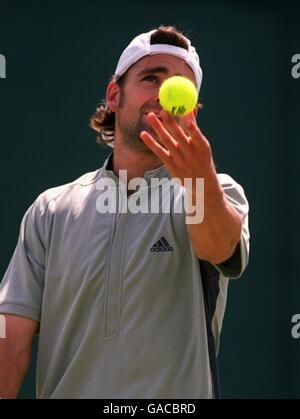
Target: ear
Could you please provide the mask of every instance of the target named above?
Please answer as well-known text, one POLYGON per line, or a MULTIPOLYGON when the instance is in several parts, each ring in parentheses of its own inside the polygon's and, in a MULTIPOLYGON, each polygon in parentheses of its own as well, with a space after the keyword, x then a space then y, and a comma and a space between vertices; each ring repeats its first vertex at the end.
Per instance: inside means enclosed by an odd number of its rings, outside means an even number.
POLYGON ((111 111, 115 113, 118 108, 119 104, 120 91, 120 88, 116 82, 115 81, 111 81, 108 85, 106 93, 106 104, 111 111))

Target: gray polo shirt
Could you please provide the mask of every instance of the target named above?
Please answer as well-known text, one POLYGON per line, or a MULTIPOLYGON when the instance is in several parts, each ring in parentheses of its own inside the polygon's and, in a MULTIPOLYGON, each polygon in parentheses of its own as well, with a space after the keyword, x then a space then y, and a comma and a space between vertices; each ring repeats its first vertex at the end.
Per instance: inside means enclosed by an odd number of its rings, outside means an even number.
MULTIPOLYGON (((242 187, 226 174, 218 174, 227 198, 243 217, 243 233, 238 252, 226 263, 216 266, 198 260, 192 249, 185 222, 185 213, 113 213, 100 214, 97 208, 97 200, 102 193, 97 186, 100 179, 109 178, 116 181, 116 188, 110 188, 109 193, 115 193, 119 186, 117 178, 107 165, 109 158, 101 169, 88 173, 71 183, 50 189, 41 194, 27 211, 22 221, 18 243, 0 288, 0 312, 20 315, 40 322, 37 370, 37 398, 210 398, 219 396, 216 357, 227 294, 228 278, 239 277, 247 265, 249 251, 248 206, 242 187)), ((168 177, 166 169, 162 166, 144 174, 148 186, 140 189, 136 194, 145 194, 150 187, 150 179, 168 177)), ((180 188, 171 199, 178 199, 180 188)), ((128 199, 137 198, 134 193, 128 199)))

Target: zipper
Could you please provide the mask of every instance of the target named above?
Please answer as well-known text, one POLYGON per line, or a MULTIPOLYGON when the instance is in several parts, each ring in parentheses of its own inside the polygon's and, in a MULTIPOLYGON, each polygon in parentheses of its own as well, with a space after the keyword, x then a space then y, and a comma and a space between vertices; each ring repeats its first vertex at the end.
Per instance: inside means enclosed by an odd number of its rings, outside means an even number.
POLYGON ((122 272, 123 268, 125 232, 126 225, 123 221, 127 214, 119 212, 119 184, 118 186, 116 203, 117 201, 116 209, 116 213, 113 219, 113 227, 110 244, 108 262, 108 266, 106 282, 105 320, 105 338, 111 338, 116 336, 120 333, 120 328, 122 308, 122 289, 123 285, 122 280, 122 272))

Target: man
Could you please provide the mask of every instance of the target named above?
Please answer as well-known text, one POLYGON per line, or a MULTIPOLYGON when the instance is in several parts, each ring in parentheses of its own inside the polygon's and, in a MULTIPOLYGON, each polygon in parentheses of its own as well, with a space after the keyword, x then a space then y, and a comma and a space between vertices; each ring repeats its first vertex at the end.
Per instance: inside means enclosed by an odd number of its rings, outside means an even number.
POLYGON ((172 27, 161 27, 135 38, 121 55, 114 76, 108 86, 105 103, 99 107, 92 118, 91 125, 100 135, 99 140, 114 146, 114 150, 101 169, 84 175, 72 183, 51 189, 41 194, 25 214, 17 247, 0 288, 0 312, 6 315, 6 339, 0 340, 0 397, 15 397, 29 362, 33 336, 39 332, 37 375, 37 397, 42 398, 211 398, 220 396, 216 358, 229 278, 239 277, 247 266, 249 252, 248 205, 242 189, 230 176, 216 173, 209 143, 197 125, 194 113, 177 119, 162 111, 158 98, 159 87, 166 78, 176 75, 187 77, 200 89, 202 74, 197 53, 189 40, 172 27), (151 192, 156 192, 172 178, 179 180, 169 197, 173 203, 188 195, 194 204, 204 200, 204 218, 195 223, 186 221, 188 215, 192 218, 198 207, 191 205, 185 212, 142 212, 123 211, 116 205, 114 211, 102 211, 105 204, 101 197, 117 199, 125 185, 125 204, 147 199, 151 192), (131 191, 130 181, 140 178, 140 186, 131 191), (198 187, 197 179, 204 179, 204 190, 198 187), (186 179, 192 180, 189 188, 183 187, 186 179), (164 181, 158 185, 151 182, 157 179, 164 181))

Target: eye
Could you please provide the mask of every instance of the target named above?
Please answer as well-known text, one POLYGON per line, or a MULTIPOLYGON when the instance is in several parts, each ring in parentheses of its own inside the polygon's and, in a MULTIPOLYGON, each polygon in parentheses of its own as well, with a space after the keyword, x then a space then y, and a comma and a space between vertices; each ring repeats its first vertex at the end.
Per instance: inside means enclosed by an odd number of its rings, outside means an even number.
POLYGON ((147 75, 143 77, 142 80, 142 81, 146 81, 151 82, 158 83, 159 81, 157 77, 158 76, 152 75, 147 75))

